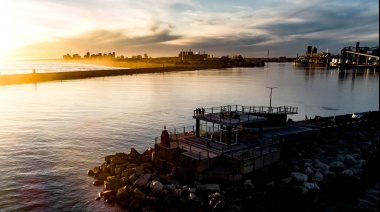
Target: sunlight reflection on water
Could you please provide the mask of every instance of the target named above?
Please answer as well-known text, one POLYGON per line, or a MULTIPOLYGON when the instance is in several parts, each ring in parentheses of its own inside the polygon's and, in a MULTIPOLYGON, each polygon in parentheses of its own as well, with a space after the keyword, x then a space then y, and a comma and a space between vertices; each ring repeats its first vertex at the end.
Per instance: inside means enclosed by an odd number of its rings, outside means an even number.
POLYGON ((285 105, 298 107, 299 114, 293 116, 293 120, 302 120, 305 114, 309 116, 318 115, 324 116, 372 110, 379 110, 379 79, 377 73, 367 72, 360 73, 354 71, 342 73, 338 70, 303 70, 295 69, 289 64, 278 64, 272 63, 265 67, 212 70, 133 75, 31 84, 4 86, 0 87, 0 159, 1 179, 0 192, 0 208, 11 211, 15 211, 31 209, 45 211, 113 211, 118 210, 117 206, 111 206, 103 202, 94 200, 97 194, 103 188, 92 186, 93 178, 86 175, 87 170, 102 163, 105 156, 119 152, 129 153, 131 146, 141 152, 154 145, 154 138, 159 136, 165 124, 169 130, 194 125, 192 117, 193 111, 196 107, 215 107, 231 104, 260 106, 269 104, 269 91, 266 86, 275 86, 279 88, 273 90, 272 105, 279 106, 285 105))

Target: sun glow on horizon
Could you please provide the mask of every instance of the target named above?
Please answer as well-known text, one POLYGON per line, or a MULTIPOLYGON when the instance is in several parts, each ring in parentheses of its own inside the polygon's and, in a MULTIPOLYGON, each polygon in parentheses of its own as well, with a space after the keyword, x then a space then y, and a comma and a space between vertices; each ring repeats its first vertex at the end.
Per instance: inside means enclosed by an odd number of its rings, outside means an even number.
POLYGON ((32 43, 47 38, 36 32, 39 27, 36 25, 29 25, 24 21, 28 19, 27 14, 21 14, 25 11, 21 8, 28 5, 19 5, 14 1, 0 1, 0 28, 1 26, 0 35, 0 60, 24 59, 28 59, 24 56, 16 56, 23 54, 17 53, 18 49, 22 47, 32 43))
POLYGON ((278 0, 261 2, 255 1, 207 1, 196 0, 185 2, 178 0, 159 1, 147 0, 137 2, 130 0, 92 1, 38 0, 0 0, 0 60, 51 59, 61 58, 67 54, 105 53, 114 52, 119 55, 130 57, 146 53, 154 57, 176 56, 181 49, 197 49, 213 55, 225 55, 237 53, 247 57, 266 56, 265 52, 270 48, 275 55, 270 56, 295 56, 304 51, 308 45, 314 45, 320 49, 325 49, 327 45, 332 53, 338 53, 342 47, 352 45, 358 40, 363 45, 371 47, 379 45, 378 10, 378 1, 372 0, 362 0, 360 6, 365 13, 353 13, 360 3, 341 3, 345 0, 330 1, 318 0, 308 2, 297 0, 282 1, 278 0), (356 21, 347 25, 348 18, 356 21))

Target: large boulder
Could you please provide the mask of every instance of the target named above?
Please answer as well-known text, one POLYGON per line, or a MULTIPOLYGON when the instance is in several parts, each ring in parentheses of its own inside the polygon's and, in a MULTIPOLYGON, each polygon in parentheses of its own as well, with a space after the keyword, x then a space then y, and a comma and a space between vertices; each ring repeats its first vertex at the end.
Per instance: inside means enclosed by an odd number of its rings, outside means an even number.
POLYGON ((102 180, 95 180, 93 183, 93 185, 98 186, 103 185, 104 181, 102 180))
POLYGON ((135 188, 133 192, 134 194, 134 199, 138 201, 139 202, 141 202, 145 200, 147 196, 140 188, 136 188, 136 190, 135 188))
POLYGON ((129 180, 132 184, 133 183, 139 178, 136 174, 137 173, 134 173, 129 176, 129 180))
POLYGON ((354 166, 357 162, 357 160, 351 155, 346 155, 345 160, 344 162, 349 166, 354 166))
POLYGON ((131 168, 132 169, 127 169, 122 171, 121 176, 122 177, 128 177, 132 174, 136 172, 135 169, 131 168))
POLYGON ((116 175, 120 175, 124 169, 125 168, 120 167, 116 167, 115 169, 115 173, 116 175))
POLYGON ((142 166, 138 166, 134 168, 137 175, 140 176, 144 174, 145 172, 145 168, 142 166))
POLYGON ((150 162, 146 162, 142 163, 139 165, 147 169, 152 169, 153 168, 153 164, 150 162))
POLYGON ((97 178, 98 180, 103 181, 107 179, 108 176, 109 178, 110 174, 108 173, 102 172, 104 173, 100 173, 97 178))
POLYGON ((354 175, 354 173, 351 169, 347 169, 339 173, 339 176, 344 177, 350 177, 354 175))
POLYGON ((134 187, 137 188, 143 188, 147 185, 151 178, 151 175, 149 174, 142 174, 133 184, 134 187))
POLYGON ((120 185, 124 186, 125 185, 129 185, 132 183, 130 182, 128 177, 121 177, 120 180, 120 185))
POLYGON ((324 179, 324 177, 322 173, 320 172, 318 170, 312 178, 313 181, 318 182, 322 182, 324 179))
POLYGON ((128 197, 129 193, 129 186, 125 185, 127 186, 124 186, 118 189, 116 195, 117 198, 120 199, 124 199, 128 197))
POLYGON ((104 181, 104 190, 111 190, 116 192, 120 187, 120 183, 116 182, 114 182, 104 181))
POLYGON ((314 174, 314 171, 309 167, 307 167, 304 172, 305 174, 310 175, 314 174))
POLYGON ((292 180, 296 182, 297 184, 301 184, 305 183, 308 179, 308 176, 306 174, 299 172, 292 172, 291 174, 292 180))
POLYGON ((173 190, 177 187, 173 184, 167 184, 166 186, 167 190, 171 191, 175 191, 173 190))
POLYGON ((324 171, 329 170, 330 166, 326 164, 319 161, 316 161, 314 165, 314 167, 320 170, 324 171))
POLYGON ((110 159, 110 163, 115 164, 123 164, 125 161, 130 162, 128 160, 124 160, 118 157, 119 156, 115 156, 110 159))
POLYGON ((109 155, 105 157, 105 162, 106 160, 107 164, 110 164, 111 160, 111 158, 112 158, 116 155, 109 155))
POLYGON ((120 158, 121 159, 128 160, 132 159, 130 158, 132 157, 127 154, 123 152, 124 153, 116 153, 116 156, 120 158))
POLYGON ((295 190, 293 191, 299 194, 304 194, 308 192, 308 189, 306 187, 302 186, 294 186, 293 190, 295 190))
POLYGON ((137 158, 136 159, 138 158, 140 154, 135 148, 131 148, 129 156, 133 158, 137 158))
POLYGON ((107 179, 108 182, 113 183, 119 183, 120 181, 120 179, 118 177, 114 176, 108 176, 107 179))
POLYGON ((320 187, 315 183, 307 182, 305 182, 303 186, 309 190, 312 190, 321 191, 320 187))
POLYGON ((150 157, 149 157, 145 155, 141 155, 138 157, 138 161, 141 163, 149 162, 150 161, 150 157))
POLYGON ((111 164, 106 167, 108 173, 111 173, 109 174, 114 175, 115 174, 115 170, 114 172, 115 168, 114 164, 111 164))
POLYGON ((94 176, 99 174, 101 171, 100 167, 95 167, 93 168, 88 170, 87 174, 90 176, 94 176))
POLYGON ((159 193, 163 191, 164 186, 160 181, 154 180, 152 181, 151 182, 150 187, 151 191, 155 193, 159 193))
POLYGON ((330 164, 330 168, 329 170, 334 172, 337 173, 338 173, 344 170, 345 168, 345 166, 343 162, 341 161, 336 160, 336 161, 331 162, 330 164))
POLYGON ((151 158, 152 155, 154 151, 154 149, 150 147, 144 151, 143 154, 143 155, 147 155, 146 156, 151 158))
POLYGON ((116 193, 112 190, 106 190, 102 192, 102 197, 103 195, 104 200, 106 200, 111 196, 115 194, 116 193))

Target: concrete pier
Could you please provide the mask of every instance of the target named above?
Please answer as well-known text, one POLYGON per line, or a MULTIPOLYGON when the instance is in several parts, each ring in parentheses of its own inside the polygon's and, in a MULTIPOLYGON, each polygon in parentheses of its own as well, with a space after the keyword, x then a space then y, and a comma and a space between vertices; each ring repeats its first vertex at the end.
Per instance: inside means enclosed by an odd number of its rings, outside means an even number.
MULTIPOLYGON (((275 127, 266 127, 262 128, 262 137, 258 136, 258 130, 243 132, 241 128, 235 145, 213 141, 206 136, 200 136, 199 133, 181 133, 171 134, 169 145, 162 145, 157 139, 155 145, 155 153, 153 159, 155 165, 162 171, 171 172, 175 166, 175 176, 180 179, 185 180, 191 180, 206 181, 219 180, 231 182, 241 181, 245 175, 261 170, 280 161, 282 157, 283 151, 282 147, 287 141, 299 137, 304 137, 306 138, 316 132, 332 131, 336 128, 348 128, 360 125, 364 125, 372 119, 378 117, 378 111, 367 112, 364 118, 356 119, 349 114, 331 117, 319 117, 306 121, 299 121, 275 127)), ((207 114, 206 118, 211 114, 207 114)))

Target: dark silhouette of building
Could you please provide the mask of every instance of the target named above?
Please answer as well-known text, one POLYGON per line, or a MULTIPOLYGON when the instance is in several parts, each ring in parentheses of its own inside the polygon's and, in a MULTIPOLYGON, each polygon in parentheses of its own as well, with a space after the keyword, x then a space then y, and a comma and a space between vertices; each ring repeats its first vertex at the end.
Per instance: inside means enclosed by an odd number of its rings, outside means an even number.
POLYGON ((181 61, 198 61, 205 60, 210 57, 209 56, 209 55, 204 52, 203 53, 203 54, 199 52, 194 52, 190 49, 189 51, 183 51, 182 49, 178 56, 181 61))
POLYGON ((360 42, 357 42, 355 47, 351 46, 345 47, 341 50, 341 64, 345 64, 348 65, 352 64, 357 65, 370 65, 370 64, 374 65, 378 65, 379 55, 379 46, 373 47, 360 47, 360 42))

